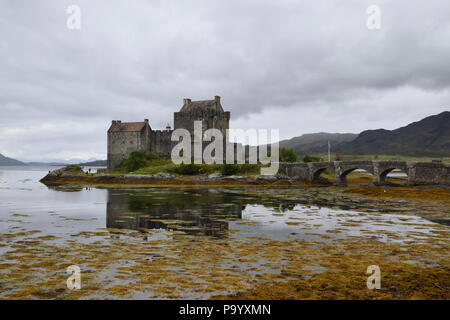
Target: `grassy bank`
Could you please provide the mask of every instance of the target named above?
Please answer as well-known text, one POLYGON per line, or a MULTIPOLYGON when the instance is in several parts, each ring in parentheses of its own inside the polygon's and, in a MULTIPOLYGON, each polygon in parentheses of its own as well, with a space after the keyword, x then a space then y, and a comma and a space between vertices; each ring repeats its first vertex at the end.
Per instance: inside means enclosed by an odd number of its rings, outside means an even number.
POLYGON ((186 163, 176 164, 170 159, 161 157, 154 153, 140 150, 132 151, 127 159, 123 160, 121 164, 114 170, 110 173, 115 174, 127 174, 148 175, 160 173, 164 173, 180 175, 194 175, 219 173, 225 176, 234 175, 254 175, 259 174, 262 164, 204 164, 206 163, 196 164, 191 158, 191 163, 185 164, 186 163))
POLYGON ((263 165, 257 164, 179 164, 175 164, 169 159, 164 159, 162 158, 149 161, 143 166, 135 170, 129 170, 124 167, 119 167, 112 171, 111 174, 126 174, 149 175, 159 173, 166 173, 180 175, 195 175, 219 173, 225 175, 240 175, 244 176, 260 174, 260 170, 263 165))

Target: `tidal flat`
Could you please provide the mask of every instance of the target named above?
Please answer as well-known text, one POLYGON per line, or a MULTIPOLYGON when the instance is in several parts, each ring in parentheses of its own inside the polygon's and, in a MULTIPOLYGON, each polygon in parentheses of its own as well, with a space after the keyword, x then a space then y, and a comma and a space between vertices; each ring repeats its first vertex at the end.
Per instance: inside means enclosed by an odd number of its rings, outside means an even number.
POLYGON ((224 187, 220 186, 140 187, 102 188, 75 186, 48 187, 38 182, 45 172, 39 169, 0 169, 0 299, 290 299, 450 299, 450 190, 442 188, 418 188, 409 193, 403 188, 293 186, 289 187, 245 186, 224 187), (81 271, 81 290, 67 289, 67 267, 77 265, 81 271), (367 267, 378 265, 381 272, 381 289, 367 289, 367 267), (417 196, 402 196, 402 192, 408 194, 417 196))

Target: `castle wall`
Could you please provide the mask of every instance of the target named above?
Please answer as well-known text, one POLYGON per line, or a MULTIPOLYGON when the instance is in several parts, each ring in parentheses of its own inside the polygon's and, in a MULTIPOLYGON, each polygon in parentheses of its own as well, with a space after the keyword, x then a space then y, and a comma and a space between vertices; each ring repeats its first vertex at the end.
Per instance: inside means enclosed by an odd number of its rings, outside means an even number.
POLYGON ((150 151, 151 151, 159 155, 159 156, 170 157, 173 146, 177 143, 171 141, 171 136, 174 130, 152 130, 150 136, 150 151))
POLYGON ((149 127, 147 127, 140 132, 130 132, 112 131, 108 132, 107 147, 108 152, 107 157, 107 164, 108 170, 112 170, 128 157, 131 152, 135 150, 139 150, 150 151, 150 132, 149 127))
POLYGON ((187 129, 193 136, 194 130, 194 121, 203 121, 203 131, 213 128, 219 129, 222 133, 225 138, 226 134, 226 130, 229 129, 230 112, 219 112, 212 110, 206 109, 208 110, 195 110, 193 113, 177 112, 174 113, 174 129, 182 128, 187 129))

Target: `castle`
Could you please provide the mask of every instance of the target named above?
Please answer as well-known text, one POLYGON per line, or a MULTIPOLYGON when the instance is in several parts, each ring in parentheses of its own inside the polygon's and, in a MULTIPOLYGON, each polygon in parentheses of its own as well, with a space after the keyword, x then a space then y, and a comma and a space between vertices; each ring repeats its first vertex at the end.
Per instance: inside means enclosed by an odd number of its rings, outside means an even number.
POLYGON ((107 133, 107 164, 108 170, 112 170, 124 160, 128 157, 131 152, 135 150, 141 150, 153 152, 161 156, 170 157, 172 149, 178 142, 176 141, 171 141, 172 132, 177 129, 187 129, 193 137, 194 133, 194 121, 202 121, 202 132, 214 128, 220 130, 225 138, 229 128, 230 112, 224 111, 219 96, 215 96, 214 100, 194 101, 190 99, 184 99, 182 107, 179 112, 174 112, 174 129, 172 129, 168 124, 165 130, 153 130, 150 126, 148 118, 141 122, 123 122, 114 119, 107 133))

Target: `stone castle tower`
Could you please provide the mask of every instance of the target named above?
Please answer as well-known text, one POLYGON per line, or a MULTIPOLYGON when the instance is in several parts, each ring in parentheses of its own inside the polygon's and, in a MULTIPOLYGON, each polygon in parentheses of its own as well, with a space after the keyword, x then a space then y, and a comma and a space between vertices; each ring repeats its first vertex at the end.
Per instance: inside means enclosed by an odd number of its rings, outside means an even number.
MULTIPOLYGON (((113 169, 129 156, 132 151, 137 150, 151 151, 161 156, 170 157, 172 149, 177 143, 170 140, 173 132, 169 124, 165 130, 153 130, 150 126, 148 119, 146 119, 142 122, 123 122, 114 119, 107 133, 107 166, 109 171, 113 169)), ((174 129, 187 129, 193 137, 194 131, 194 121, 202 121, 202 127, 203 131, 213 128, 220 130, 225 138, 229 128, 230 112, 225 112, 221 104, 220 97, 216 96, 214 100, 194 101, 190 99, 184 99, 182 107, 179 112, 174 112, 174 129)))

